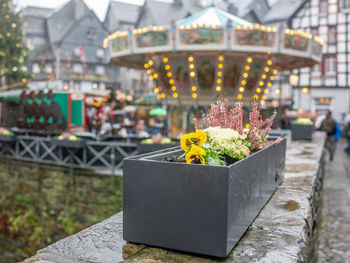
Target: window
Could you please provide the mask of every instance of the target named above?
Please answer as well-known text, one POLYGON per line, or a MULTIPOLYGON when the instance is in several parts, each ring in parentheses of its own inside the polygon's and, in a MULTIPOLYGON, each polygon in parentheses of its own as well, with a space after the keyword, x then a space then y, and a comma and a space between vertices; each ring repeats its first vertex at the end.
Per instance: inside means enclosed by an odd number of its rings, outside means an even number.
POLYGON ((350 0, 341 0, 342 2, 342 8, 345 9, 350 9, 350 0))
POLYGON ((319 98, 315 98, 315 104, 318 105, 330 105, 331 101, 331 98, 329 97, 323 97, 319 98))
POLYGON ((83 65, 81 64, 74 64, 72 69, 73 71, 73 73, 83 73, 83 65))
POLYGON ((319 13, 322 14, 327 14, 328 8, 328 0, 319 0, 319 13))
POLYGON ((32 66, 32 72, 36 74, 40 73, 40 67, 38 63, 34 63, 32 66))
POLYGON ((103 59, 105 54, 104 55, 104 50, 100 49, 97 49, 96 53, 96 57, 99 59, 103 59))
POLYGON ((337 70, 336 63, 336 55, 324 55, 323 60, 323 64, 322 62, 323 70, 322 68, 323 74, 336 74, 337 70))
POLYGON ((319 73, 320 71, 320 64, 318 64, 314 65, 311 69, 311 72, 314 73, 319 73))
POLYGON ((319 31, 318 27, 311 27, 310 29, 310 33, 314 36, 318 36, 319 35, 319 31))
POLYGON ((45 64, 45 71, 47 74, 51 74, 53 72, 52 65, 50 64, 45 64))
POLYGON ((95 40, 96 38, 96 28, 89 27, 87 31, 87 39, 91 40, 95 40))
POLYGON ((336 26, 329 26, 328 29, 328 44, 336 44, 337 40, 337 30, 336 26))
POLYGON ((105 70, 104 66, 98 65, 97 67, 96 65, 95 72, 98 76, 99 75, 105 75, 105 70))

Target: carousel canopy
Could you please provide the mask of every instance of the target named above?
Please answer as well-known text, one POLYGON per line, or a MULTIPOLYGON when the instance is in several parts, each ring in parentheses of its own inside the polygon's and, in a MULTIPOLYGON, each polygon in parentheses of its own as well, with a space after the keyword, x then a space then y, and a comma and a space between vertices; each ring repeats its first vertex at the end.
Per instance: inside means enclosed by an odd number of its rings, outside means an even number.
POLYGON ((197 14, 191 16, 177 22, 177 26, 186 25, 209 24, 209 25, 224 26, 230 21, 234 26, 238 25, 243 26, 247 26, 251 25, 251 23, 247 21, 226 12, 217 8, 216 8, 214 4, 212 4, 207 8, 197 14))

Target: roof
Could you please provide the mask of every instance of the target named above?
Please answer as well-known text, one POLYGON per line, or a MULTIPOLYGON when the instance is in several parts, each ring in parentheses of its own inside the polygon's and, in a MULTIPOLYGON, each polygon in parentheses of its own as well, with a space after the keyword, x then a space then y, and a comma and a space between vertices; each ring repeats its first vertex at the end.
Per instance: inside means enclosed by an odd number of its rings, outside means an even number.
POLYGON ((264 23, 268 23, 280 21, 285 21, 291 18, 306 1, 307 0, 279 0, 274 4, 264 18, 264 23))
POLYGON ((109 6, 108 9, 105 20, 105 25, 110 32, 119 29, 120 24, 124 24, 135 25, 137 21, 141 7, 141 6, 133 4, 122 2, 115 1, 111 1, 109 6))
POLYGON ((23 8, 22 13, 23 16, 27 16, 42 17, 42 18, 49 17, 54 9, 50 8, 46 8, 34 6, 25 6, 27 7, 23 8))
POLYGON ((65 5, 56 11, 47 19, 47 23, 49 40, 51 44, 59 42, 66 34, 74 24, 77 21, 82 17, 86 15, 89 11, 89 9, 86 5, 83 0, 71 0, 65 5))
POLYGON ((269 5, 267 1, 265 0, 231 0, 230 3, 234 5, 234 7, 233 7, 229 5, 228 6, 229 9, 233 10, 235 6, 237 10, 235 14, 239 17, 247 19, 249 17, 251 17, 250 13, 253 13, 254 21, 250 21, 253 22, 257 22, 261 23, 265 15, 269 10, 269 5))
MULTIPOLYGON (((144 4, 143 9, 147 9, 150 13, 153 19, 155 25, 165 25, 169 24, 172 20, 174 21, 178 21, 197 12, 201 10, 196 6, 191 5, 184 3, 175 3, 167 2, 156 0, 145 0, 144 4)), ((139 15, 142 16, 142 13, 139 15)))
POLYGON ((231 20, 233 25, 250 25, 251 23, 247 21, 228 13, 217 8, 212 3, 209 7, 196 14, 177 22, 177 25, 184 25, 201 24, 205 24, 221 26, 225 26, 229 20, 231 20))

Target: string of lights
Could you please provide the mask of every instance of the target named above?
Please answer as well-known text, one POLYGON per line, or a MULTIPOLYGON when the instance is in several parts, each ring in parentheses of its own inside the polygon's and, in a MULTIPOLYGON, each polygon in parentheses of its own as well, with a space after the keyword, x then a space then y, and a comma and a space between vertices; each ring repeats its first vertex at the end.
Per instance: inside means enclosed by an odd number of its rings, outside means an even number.
POLYGON ((243 98, 243 93, 244 93, 247 82, 249 75, 249 73, 251 69, 251 65, 253 61, 254 60, 250 57, 249 56, 246 60, 246 65, 245 63, 244 69, 239 82, 240 85, 239 90, 239 94, 237 95, 237 99, 240 100, 244 99, 243 98))
POLYGON ((198 93, 198 88, 196 84, 196 80, 195 63, 194 58, 193 56, 189 56, 188 59, 188 63, 189 73, 191 81, 192 98, 195 99, 197 99, 198 96, 197 91, 198 93))
POLYGON ((218 57, 217 68, 216 85, 216 91, 219 93, 222 91, 223 81, 224 72, 223 74, 224 67, 224 56, 220 55, 218 57))

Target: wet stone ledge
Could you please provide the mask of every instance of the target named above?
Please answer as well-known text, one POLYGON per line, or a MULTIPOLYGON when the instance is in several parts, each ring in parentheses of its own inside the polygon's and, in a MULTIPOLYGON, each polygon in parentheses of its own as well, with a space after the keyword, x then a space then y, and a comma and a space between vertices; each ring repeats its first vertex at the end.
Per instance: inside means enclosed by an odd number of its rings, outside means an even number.
POLYGON ((184 262, 194 263, 219 262, 227 263, 236 262, 310 262, 314 256, 317 245, 317 235, 318 231, 322 184, 324 169, 324 149, 325 134, 316 132, 312 142, 304 141, 287 141, 287 155, 284 181, 258 216, 240 241, 227 258, 222 260, 181 253, 168 250, 125 243, 122 238, 122 213, 117 214, 104 221, 90 227, 76 234, 61 240, 43 249, 39 250, 37 255, 24 261, 24 263, 56 263, 60 262, 77 263, 97 262, 102 263, 154 263, 169 262, 173 263, 184 262))

